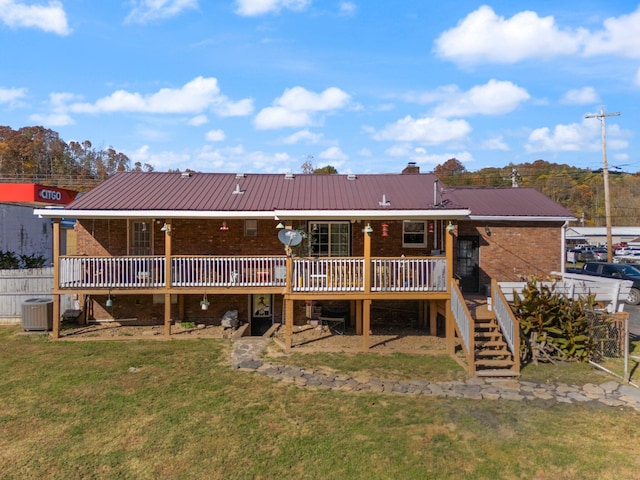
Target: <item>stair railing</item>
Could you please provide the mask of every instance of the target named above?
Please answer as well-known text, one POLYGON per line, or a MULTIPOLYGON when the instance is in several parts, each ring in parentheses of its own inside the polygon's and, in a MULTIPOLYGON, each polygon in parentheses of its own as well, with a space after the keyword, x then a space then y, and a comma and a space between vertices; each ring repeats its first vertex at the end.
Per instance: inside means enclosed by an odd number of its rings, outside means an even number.
POLYGON ((515 316, 500 287, 495 279, 492 279, 491 285, 492 307, 496 318, 499 324, 506 342, 512 354, 514 363, 513 368, 514 372, 520 372, 520 326, 519 321, 515 316))
MULTIPOLYGON (((463 350, 466 356, 467 362, 467 366, 469 375, 475 375, 475 362, 474 358, 475 350, 474 340, 475 328, 474 320, 469 311, 463 296, 455 280, 451 280, 451 309, 461 341, 463 350)), ((456 360, 457 358, 453 353, 455 352, 449 352, 456 360)))

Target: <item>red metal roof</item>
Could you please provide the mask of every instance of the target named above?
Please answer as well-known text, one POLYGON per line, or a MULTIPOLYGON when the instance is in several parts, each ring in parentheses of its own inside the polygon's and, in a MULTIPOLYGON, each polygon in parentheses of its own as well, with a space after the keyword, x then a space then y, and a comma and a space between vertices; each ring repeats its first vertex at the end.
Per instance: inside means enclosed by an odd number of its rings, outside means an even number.
POLYGON ((432 174, 381 174, 343 175, 225 174, 203 173, 119 172, 66 207, 72 210, 128 211, 225 212, 321 211, 448 210, 471 210, 471 216, 495 216, 573 218, 572 213, 534 189, 526 188, 442 187, 440 182, 435 200, 434 193, 437 177, 432 174), (385 199, 389 204, 381 205, 385 199))
POLYGON ((568 210, 533 188, 519 188, 463 187, 447 187, 444 196, 456 203, 469 206, 471 210, 471 217, 478 216, 530 217, 547 217, 574 218, 573 214, 568 210))
MULTIPOLYGON (((178 173, 141 172, 122 172, 116 174, 71 204, 68 208, 76 210, 156 210, 179 211, 223 211, 326 210, 421 210, 434 208, 433 190, 436 177, 432 174, 387 174, 350 176, 346 175, 319 175, 247 174, 243 176, 232 174, 194 173, 189 176, 178 173), (380 205, 384 198, 389 202, 388 206, 380 205)), ((460 208, 460 206, 449 205, 445 208, 460 208)))

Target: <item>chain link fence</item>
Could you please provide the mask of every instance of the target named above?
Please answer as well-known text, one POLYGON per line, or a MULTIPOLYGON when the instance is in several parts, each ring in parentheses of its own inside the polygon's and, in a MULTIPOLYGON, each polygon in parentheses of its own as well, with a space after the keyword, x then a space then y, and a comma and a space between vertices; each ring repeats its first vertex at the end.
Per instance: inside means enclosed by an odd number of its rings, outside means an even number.
POLYGON ((624 381, 632 381, 631 375, 635 372, 639 362, 630 356, 629 329, 629 312, 610 313, 599 311, 591 311, 588 318, 594 349, 591 363, 624 381))

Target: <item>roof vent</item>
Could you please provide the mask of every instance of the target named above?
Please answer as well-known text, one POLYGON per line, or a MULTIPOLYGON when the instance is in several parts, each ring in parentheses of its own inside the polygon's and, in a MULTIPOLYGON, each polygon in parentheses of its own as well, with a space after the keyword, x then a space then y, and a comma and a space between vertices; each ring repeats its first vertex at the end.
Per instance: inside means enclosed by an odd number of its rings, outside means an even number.
POLYGON ((348 174, 347 176, 347 180, 355 180, 357 179, 357 175, 355 174, 348 174))
POLYGON ((390 201, 387 200, 386 194, 383 194, 382 199, 383 200, 379 202, 379 205, 385 207, 390 206, 390 201))
POLYGON ((284 178, 288 180, 291 180, 295 178, 294 174, 290 173, 286 173, 288 174, 285 174, 284 178))
POLYGON ((181 174, 181 178, 188 178, 192 176, 192 172, 182 172, 181 174))
POLYGON ((238 179, 245 178, 246 176, 246 174, 242 173, 237 173, 235 178, 238 179))
POLYGON ((237 184, 235 190, 231 193, 235 195, 242 194, 244 193, 244 190, 241 190, 240 187, 239 183, 237 184))

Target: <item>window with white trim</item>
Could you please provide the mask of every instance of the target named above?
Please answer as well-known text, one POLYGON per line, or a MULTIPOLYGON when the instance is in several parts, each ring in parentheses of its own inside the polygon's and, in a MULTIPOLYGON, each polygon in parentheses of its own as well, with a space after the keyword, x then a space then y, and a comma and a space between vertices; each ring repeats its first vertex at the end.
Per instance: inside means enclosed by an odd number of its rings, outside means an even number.
POLYGON ((244 233, 245 237, 253 237, 257 236, 258 226, 258 221, 255 219, 246 219, 244 222, 244 233))
POLYGON ((331 223, 309 222, 310 253, 312 256, 323 257, 337 257, 350 255, 350 222, 335 222, 331 223))
POLYGON ((129 255, 144 256, 152 255, 151 240, 151 229, 152 225, 151 221, 133 221, 130 223, 129 236, 129 255))
POLYGON ((420 221, 405 221, 403 224, 403 247, 411 248, 413 247, 418 248, 422 248, 426 247, 426 222, 420 221))

